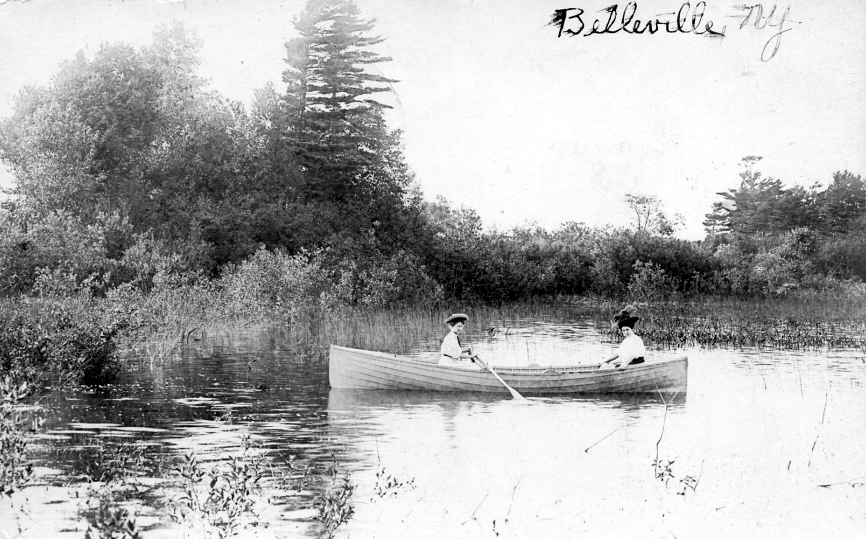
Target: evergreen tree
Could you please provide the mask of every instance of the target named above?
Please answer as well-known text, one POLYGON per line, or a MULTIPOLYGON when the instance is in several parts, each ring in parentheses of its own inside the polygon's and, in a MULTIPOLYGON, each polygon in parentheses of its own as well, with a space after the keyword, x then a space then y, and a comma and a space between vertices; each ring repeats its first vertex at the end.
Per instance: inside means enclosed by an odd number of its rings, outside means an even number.
POLYGON ((866 183, 861 177, 847 171, 834 173, 832 182, 821 195, 819 203, 821 217, 822 231, 833 234, 849 232, 856 221, 866 214, 866 183))
POLYGON ((787 191, 780 180, 772 178, 763 178, 761 172, 753 170, 753 165, 761 160, 760 156, 746 156, 742 161, 743 171, 740 175, 742 181, 739 188, 717 193, 724 201, 714 203, 712 212, 706 215, 706 219, 703 224, 709 230, 720 232, 734 232, 747 235, 758 234, 773 234, 787 231, 798 226, 815 226, 817 219, 814 188, 808 191, 799 186, 787 191))
POLYGON ((388 142, 388 135, 381 117, 386 106, 372 99, 373 94, 390 91, 392 80, 366 71, 365 66, 390 60, 368 49, 381 42, 381 38, 367 35, 373 29, 374 21, 361 19, 357 6, 350 0, 310 0, 294 24, 300 36, 286 43, 288 67, 282 75, 287 88, 283 103, 288 122, 284 139, 296 152, 307 181, 303 194, 314 200, 325 200, 344 203, 360 195, 365 168, 370 166, 388 142))

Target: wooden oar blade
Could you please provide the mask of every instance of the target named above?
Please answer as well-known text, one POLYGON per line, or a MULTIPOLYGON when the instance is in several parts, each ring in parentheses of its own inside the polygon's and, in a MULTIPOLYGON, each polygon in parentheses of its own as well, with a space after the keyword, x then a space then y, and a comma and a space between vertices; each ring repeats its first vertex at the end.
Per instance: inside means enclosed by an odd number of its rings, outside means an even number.
POLYGON ((518 399, 523 400, 524 398, 521 394, 504 381, 493 369, 493 368, 479 358, 480 357, 475 356, 475 359, 483 365, 509 392, 514 399, 518 399))

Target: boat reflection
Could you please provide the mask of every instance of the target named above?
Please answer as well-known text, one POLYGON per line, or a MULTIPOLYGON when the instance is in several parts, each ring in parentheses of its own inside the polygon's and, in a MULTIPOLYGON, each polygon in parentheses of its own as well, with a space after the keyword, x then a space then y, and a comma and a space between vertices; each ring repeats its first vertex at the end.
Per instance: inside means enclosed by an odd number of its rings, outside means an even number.
MULTIPOLYGON (((331 389, 328 398, 328 410, 332 412, 359 409, 405 407, 436 404, 443 405, 451 405, 463 403, 491 403, 512 400, 508 395, 494 393, 380 390, 331 389)), ((528 396, 525 403, 541 402, 554 404, 558 402, 582 402, 593 403, 605 407, 613 407, 634 408, 662 406, 666 403, 672 407, 682 407, 686 402, 686 394, 667 395, 663 397, 659 394, 647 393, 605 393, 603 394, 571 395, 536 397, 528 396)))

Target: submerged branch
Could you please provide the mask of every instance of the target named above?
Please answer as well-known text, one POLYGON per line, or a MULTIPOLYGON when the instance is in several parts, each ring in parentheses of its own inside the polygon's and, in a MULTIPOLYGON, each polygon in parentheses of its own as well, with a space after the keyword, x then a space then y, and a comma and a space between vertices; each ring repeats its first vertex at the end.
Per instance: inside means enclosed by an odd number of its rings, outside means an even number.
POLYGON ((589 450, 590 449, 602 441, 606 439, 614 434, 620 430, 621 430, 634 424, 635 423, 629 423, 627 424, 622 426, 616 429, 600 439, 596 442, 588 447, 584 450, 587 454, 589 450))
POLYGON ((828 484, 819 484, 818 487, 824 488, 828 488, 830 487, 839 485, 852 483, 857 480, 866 478, 866 475, 858 477, 855 478, 840 482, 828 484))

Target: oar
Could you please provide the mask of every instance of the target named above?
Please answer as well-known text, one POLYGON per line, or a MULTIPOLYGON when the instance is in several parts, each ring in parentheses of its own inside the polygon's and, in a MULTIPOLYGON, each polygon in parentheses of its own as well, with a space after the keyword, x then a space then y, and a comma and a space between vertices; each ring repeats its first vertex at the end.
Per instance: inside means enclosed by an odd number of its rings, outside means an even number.
POLYGON ((476 355, 474 357, 475 361, 479 362, 484 367, 509 391, 511 395, 514 399, 519 399, 523 400, 524 398, 520 393, 510 386, 488 365, 476 355))

